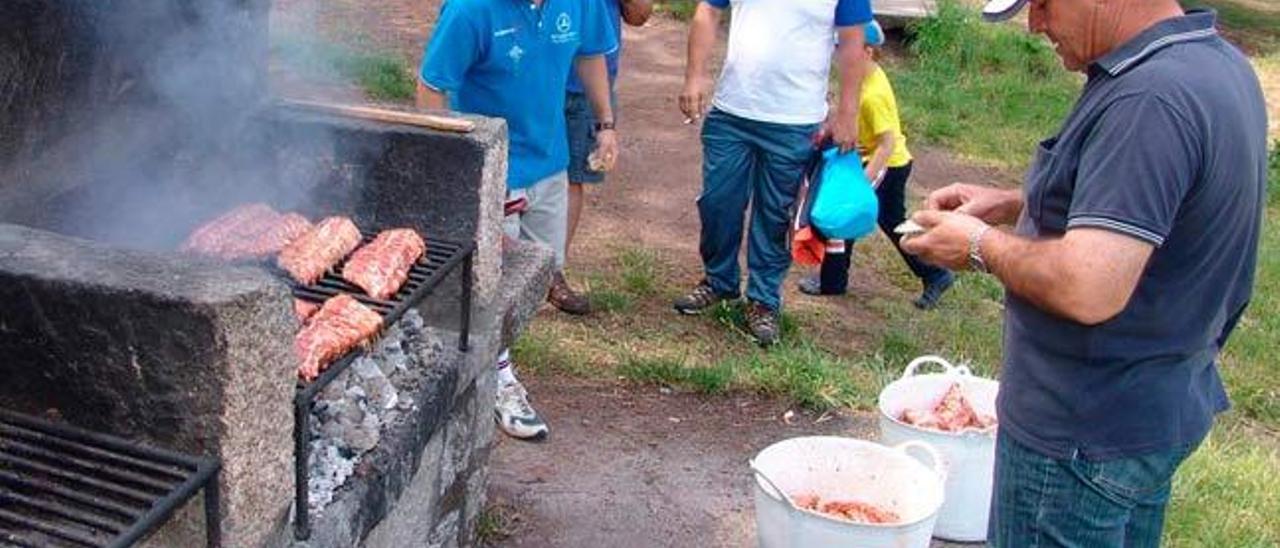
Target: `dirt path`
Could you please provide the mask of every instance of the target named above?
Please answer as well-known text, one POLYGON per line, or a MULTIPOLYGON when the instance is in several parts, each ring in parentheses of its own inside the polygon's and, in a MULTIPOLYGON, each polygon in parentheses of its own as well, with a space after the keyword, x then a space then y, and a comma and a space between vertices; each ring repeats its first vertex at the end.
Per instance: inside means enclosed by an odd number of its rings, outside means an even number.
MULTIPOLYGON (((497 546, 747 546, 755 543, 750 484, 744 467, 747 459, 774 441, 808 433, 875 437, 871 415, 818 417, 797 415, 791 425, 783 421, 786 404, 753 397, 713 398, 661 393, 654 389, 589 383, 554 373, 550 376, 527 376, 525 382, 552 428, 552 437, 542 445, 503 440, 495 452, 490 492, 496 515, 502 517, 504 538, 497 546)), ((700 187, 700 150, 697 125, 683 125, 675 101, 682 81, 685 43, 684 25, 657 16, 646 28, 625 30, 622 76, 618 85, 623 160, 604 186, 589 191, 587 207, 569 263, 577 273, 600 268, 620 242, 678 258, 676 286, 694 282, 699 271, 696 246, 699 223, 694 203, 700 187)), ((933 188, 958 180, 1008 182, 1008 173, 958 165, 942 152, 920 149, 914 181, 918 188, 933 188)), ((851 322, 870 314, 851 299, 832 303, 851 322)), ((874 286, 856 291, 898 291, 877 280, 857 281, 874 286)))
POLYGON ((554 430, 548 441, 535 445, 508 439, 501 440, 492 463, 490 503, 508 521, 501 546, 542 547, 577 547, 744 546, 753 544, 754 529, 749 475, 745 463, 750 456, 777 440, 808 434, 873 436, 873 424, 867 417, 795 415, 784 421, 787 408, 778 402, 754 397, 704 398, 688 395, 664 393, 656 389, 631 389, 562 378, 529 378, 525 382, 554 430))

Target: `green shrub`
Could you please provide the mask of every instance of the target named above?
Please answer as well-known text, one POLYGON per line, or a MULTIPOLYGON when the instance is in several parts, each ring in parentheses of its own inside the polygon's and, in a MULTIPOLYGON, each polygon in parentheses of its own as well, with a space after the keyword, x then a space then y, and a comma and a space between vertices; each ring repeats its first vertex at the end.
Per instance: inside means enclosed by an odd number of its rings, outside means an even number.
POLYGON ((951 147, 962 155, 1001 165, 1022 166, 1030 159, 1035 143, 1051 134, 1068 112, 1080 88, 1079 79, 1068 73, 1046 41, 1012 25, 984 23, 976 11, 953 0, 941 0, 936 16, 917 21, 909 29, 909 49, 914 56, 889 68, 909 138, 951 147))

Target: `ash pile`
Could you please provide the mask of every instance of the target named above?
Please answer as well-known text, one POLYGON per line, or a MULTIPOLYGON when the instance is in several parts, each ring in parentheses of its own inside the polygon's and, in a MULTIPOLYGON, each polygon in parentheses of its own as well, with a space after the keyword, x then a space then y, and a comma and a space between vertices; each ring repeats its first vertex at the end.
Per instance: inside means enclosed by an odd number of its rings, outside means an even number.
POLYGON ((384 336, 318 395, 312 412, 309 466, 309 506, 313 516, 321 515, 336 493, 358 469, 362 457, 378 445, 384 426, 395 422, 404 414, 415 410, 417 405, 412 397, 415 380, 423 376, 407 373, 431 367, 444 352, 443 341, 428 332, 423 319, 416 310, 409 310, 385 332, 384 336))

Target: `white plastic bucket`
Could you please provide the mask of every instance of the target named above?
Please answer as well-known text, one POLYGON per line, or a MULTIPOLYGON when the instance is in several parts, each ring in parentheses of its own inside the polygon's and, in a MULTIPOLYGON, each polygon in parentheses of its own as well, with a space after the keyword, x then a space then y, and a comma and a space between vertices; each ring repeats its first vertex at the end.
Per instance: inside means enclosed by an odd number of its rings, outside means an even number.
POLYGON ((976 412, 994 416, 998 385, 997 381, 973 376, 966 366, 955 366, 937 356, 924 356, 912 361, 906 368, 901 378, 888 385, 879 395, 881 441, 886 444, 898 444, 912 440, 920 440, 935 446, 942 455, 946 471, 945 500, 938 514, 934 535, 940 538, 964 542, 979 542, 986 539, 993 480, 995 453, 995 431, 981 432, 972 431, 955 433, 925 429, 904 423, 898 419, 906 408, 927 409, 938 401, 953 384, 958 382, 976 412), (939 364, 945 369, 945 373, 917 374, 919 366, 929 363, 939 364))
POLYGON ((910 442, 891 448, 872 442, 840 437, 798 437, 778 442, 761 451, 751 463, 755 472, 755 507, 759 545, 763 548, 880 547, 907 548, 928 546, 937 512, 943 501, 943 482, 940 457, 936 450, 922 442, 910 442), (903 521, 893 524, 857 524, 795 507, 778 493, 774 486, 791 496, 799 494, 815 494, 825 500, 854 500, 869 503, 897 513, 903 521), (911 449, 918 449, 929 457, 930 467, 906 453, 911 449))

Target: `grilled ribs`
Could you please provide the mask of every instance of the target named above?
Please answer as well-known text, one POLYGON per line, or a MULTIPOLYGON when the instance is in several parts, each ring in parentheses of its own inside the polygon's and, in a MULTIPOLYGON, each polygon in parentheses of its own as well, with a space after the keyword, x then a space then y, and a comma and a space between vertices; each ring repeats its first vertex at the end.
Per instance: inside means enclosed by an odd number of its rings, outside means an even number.
POLYGON ((307 381, 313 380, 333 361, 373 337, 382 326, 382 317, 349 295, 341 294, 327 300, 295 338, 294 347, 295 353, 300 361, 298 372, 299 377, 307 381))
POLYGON ((237 246, 245 246, 247 241, 269 228, 281 215, 263 203, 253 203, 237 207, 199 227, 182 243, 178 249, 209 256, 227 258, 234 258, 237 246))
POLYGON ((394 295, 407 280, 411 266, 426 252, 426 242, 412 229, 392 229, 380 233, 373 241, 357 250, 344 266, 342 275, 344 279, 362 289, 369 295, 377 299, 387 299, 394 295))
POLYGON ((295 213, 280 214, 261 202, 238 207, 197 228, 180 247, 181 250, 229 260, 260 259, 279 252, 288 243, 310 230, 312 224, 304 217, 295 213))
POLYGON ((323 276, 326 271, 338 263, 358 246, 361 240, 361 236, 357 227, 349 218, 336 216, 324 219, 304 235, 297 238, 284 247, 277 259, 277 264, 291 275, 297 282, 308 285, 313 284, 323 276))
POLYGON ((297 298, 294 298, 294 304, 293 308, 295 316, 300 322, 305 324, 308 319, 312 316, 320 309, 321 305, 313 302, 297 298))
POLYGON ((280 216, 248 244, 244 250, 247 256, 258 257, 265 257, 278 253, 287 245, 313 228, 309 220, 297 213, 287 213, 280 216))

